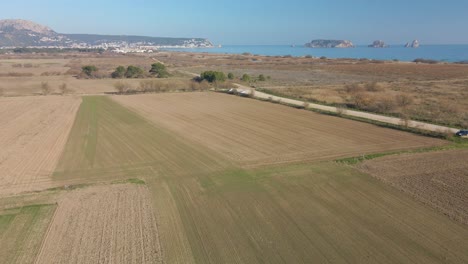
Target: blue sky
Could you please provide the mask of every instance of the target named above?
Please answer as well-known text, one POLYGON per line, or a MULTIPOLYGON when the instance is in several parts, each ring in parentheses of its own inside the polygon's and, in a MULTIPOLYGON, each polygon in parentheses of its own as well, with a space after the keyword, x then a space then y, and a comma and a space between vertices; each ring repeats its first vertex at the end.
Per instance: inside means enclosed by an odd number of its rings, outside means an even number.
POLYGON ((80 0, 17 0, 15 1, 2 1, 0 8, 0 18, 20 18, 34 21, 48 26, 61 33, 82 33, 184 37, 207 37, 215 43, 226 44, 302 44, 316 38, 339 39, 348 39, 357 44, 367 44, 377 39, 381 39, 391 44, 401 44, 418 38, 423 44, 468 44, 468 0, 439 1, 435 0, 418 0, 414 1, 402 0, 297 0, 280 1, 276 0, 265 1, 243 0, 232 1, 214 0, 184 1, 180 0, 113 0, 80 0))

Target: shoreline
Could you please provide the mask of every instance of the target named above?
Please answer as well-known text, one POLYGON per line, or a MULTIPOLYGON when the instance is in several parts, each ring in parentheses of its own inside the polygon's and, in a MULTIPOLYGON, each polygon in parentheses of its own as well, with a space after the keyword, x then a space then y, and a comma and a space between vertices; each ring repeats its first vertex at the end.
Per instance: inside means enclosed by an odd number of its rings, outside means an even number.
POLYGON ((305 57, 335 59, 369 60, 374 61, 389 61, 412 62, 419 59, 440 63, 452 63, 463 64, 468 62, 468 45, 464 44, 450 44, 448 45, 423 45, 418 48, 405 48, 404 45, 390 45, 384 48, 373 48, 366 45, 358 45, 352 48, 310 48, 303 46, 273 45, 224 45, 220 48, 216 47, 206 48, 163 48, 158 51, 196 53, 222 55, 244 55, 274 57, 294 57, 301 58, 305 57))

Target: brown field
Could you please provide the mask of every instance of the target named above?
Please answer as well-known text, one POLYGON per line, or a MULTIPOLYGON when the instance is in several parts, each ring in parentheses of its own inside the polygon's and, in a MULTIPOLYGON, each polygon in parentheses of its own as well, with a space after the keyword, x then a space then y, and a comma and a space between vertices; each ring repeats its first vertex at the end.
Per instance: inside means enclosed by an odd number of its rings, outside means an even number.
MULTIPOLYGON (((0 95, 10 96, 33 95, 41 94, 41 84, 45 82, 50 86, 51 93, 60 93, 60 85, 67 84, 68 93, 85 94, 99 94, 115 91, 114 85, 116 81, 109 78, 110 73, 118 66, 136 65, 148 71, 151 64, 158 61, 165 63, 174 75, 170 82, 163 85, 168 87, 189 88, 190 73, 200 73, 206 70, 214 70, 235 73, 237 83, 241 74, 248 73, 254 77, 252 82, 243 84, 265 89, 285 96, 329 104, 337 104, 366 111, 406 117, 456 127, 468 127, 468 114, 465 110, 468 106, 468 65, 450 64, 445 63, 433 64, 384 61, 375 62, 367 60, 337 59, 292 58, 246 55, 203 54, 176 52, 157 52, 153 54, 79 54, 75 53, 65 54, 44 54, 0 55, 0 95), (80 72, 83 65, 96 65, 99 69, 98 75, 104 79, 83 80, 75 78, 80 72), (264 82, 255 81, 255 77, 261 74, 272 78, 264 82), (360 87, 350 89, 353 84, 360 87)), ((140 80, 125 80, 132 88, 138 88, 140 80)))
MULTIPOLYGON (((443 145, 448 148, 457 143, 424 137, 367 124, 270 103, 216 93, 168 93, 121 96, 105 96, 101 94, 113 91, 114 79, 78 79, 73 76, 85 64, 95 64, 105 75, 119 65, 138 65, 147 68, 153 61, 164 61, 176 76, 158 82, 183 85, 190 79, 183 72, 210 69, 271 75, 265 86, 314 85, 324 90, 335 87, 335 96, 346 101, 342 94, 344 85, 351 82, 394 81, 391 68, 400 63, 362 63, 362 69, 375 65, 370 75, 360 71, 355 60, 321 60, 317 59, 175 53, 160 52, 152 55, 75 54, 0 55, 0 68, 10 77, 0 77, 0 99, 0 207, 0 263, 374 263, 468 263, 468 225, 459 219, 466 217, 466 185, 463 162, 457 159, 467 151, 441 152, 448 157, 439 158, 421 154, 404 156, 395 163, 390 157, 367 162, 362 165, 387 177, 401 173, 400 166, 409 172, 394 182, 379 180, 349 165, 333 162, 337 158, 361 155, 443 145), (12 97, 41 94, 41 82, 46 82, 52 93, 58 93, 60 84, 67 83, 67 95, 12 97), (429 181, 417 172, 430 174, 429 181), (80 97, 71 94, 100 94, 80 97)), ((463 68, 456 66, 423 67, 423 73, 416 72, 416 64, 409 64, 398 84, 436 82, 447 86, 446 77, 458 85, 453 88, 463 99, 463 68), (430 78, 429 70, 442 77, 430 78)), ((448 98, 447 91, 434 86, 430 93, 438 93, 438 99, 448 98)), ((141 80, 124 80, 136 88, 141 80)), ((390 91, 387 83, 383 89, 372 93, 390 91)))
POLYGON ((98 186, 75 190, 68 193, 58 200, 58 205, 53 220, 44 240, 41 250, 35 263, 162 263, 162 257, 156 219, 150 201, 148 189, 145 185, 130 184, 120 185, 98 186))
POLYGON ((412 118, 460 127, 468 127, 468 114, 466 110, 468 106, 468 65, 448 64, 429 64, 387 61, 378 62, 343 59, 326 60, 309 58, 285 58, 248 55, 201 54, 179 53, 157 53, 151 56, 170 65, 176 69, 198 73, 207 70, 218 70, 234 73, 237 78, 246 72, 254 77, 260 74, 272 77, 265 82, 254 81, 248 84, 260 88, 266 88, 276 93, 287 96, 330 104, 340 104, 367 111, 387 114, 408 116, 412 118), (399 99, 400 95, 406 95, 412 99, 410 104, 402 106, 399 99), (351 91, 346 87, 353 84, 359 84, 361 88, 351 91), (364 87, 377 83, 376 87, 368 90, 364 87))
POLYGON ((387 183, 429 205, 452 218, 468 225, 468 150, 454 150, 439 152, 414 154, 408 155, 389 156, 373 160, 367 161, 357 166, 363 171, 387 183))
POLYGON ((221 94, 209 93, 191 93, 189 94, 171 94, 124 96, 115 96, 113 99, 137 111, 147 118, 187 138, 205 146, 242 165, 261 165, 290 162, 332 159, 345 156, 355 156, 368 153, 420 147, 443 144, 442 141, 416 136, 410 134, 382 128, 367 124, 290 108, 289 107, 221 94))
POLYGON ((31 97, 9 98, 0 98, 0 195, 13 194, 28 191, 44 189, 52 186, 51 178, 66 142, 71 128, 73 124, 75 115, 80 105, 81 99, 77 97, 31 97))

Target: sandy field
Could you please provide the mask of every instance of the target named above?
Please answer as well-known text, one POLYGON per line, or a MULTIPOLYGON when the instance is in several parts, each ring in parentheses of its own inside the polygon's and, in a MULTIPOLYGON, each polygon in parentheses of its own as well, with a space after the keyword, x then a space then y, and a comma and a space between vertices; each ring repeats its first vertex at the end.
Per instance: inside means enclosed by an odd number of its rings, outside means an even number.
POLYGON ((152 209, 148 190, 145 185, 129 184, 117 184, 119 185, 97 186, 75 190, 63 196, 58 202, 57 210, 47 233, 36 263, 161 263, 162 253, 160 249, 156 219, 152 209))
POLYGON ((50 177, 56 166, 66 142, 81 101, 79 97, 65 97, 51 96, 44 97, 0 98, 0 195, 14 194, 27 191, 39 190, 53 186, 50 177))
POLYGON ((321 115, 306 111, 259 101, 222 94, 208 93, 188 93, 186 94, 169 94, 126 96, 114 96, 113 99, 134 110, 156 123, 160 124, 181 135, 216 151, 226 157, 243 165, 263 165, 277 163, 332 159, 340 157, 361 155, 367 153, 404 149, 443 144, 442 141, 416 136, 411 134, 335 117, 321 115))
POLYGON ((468 224, 468 150, 455 150, 449 151, 406 155, 391 156, 370 160, 358 165, 361 170, 413 196, 418 200, 429 205, 452 218, 465 224, 468 224))

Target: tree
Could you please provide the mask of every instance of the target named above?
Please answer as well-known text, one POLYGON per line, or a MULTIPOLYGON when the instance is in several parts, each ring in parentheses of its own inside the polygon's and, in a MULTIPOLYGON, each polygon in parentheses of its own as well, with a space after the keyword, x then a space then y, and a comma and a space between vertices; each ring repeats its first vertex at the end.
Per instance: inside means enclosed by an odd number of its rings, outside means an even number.
POLYGON ((111 74, 112 78, 119 79, 121 79, 125 77, 126 70, 125 67, 121 66, 118 66, 115 71, 111 74))
POLYGON ((258 81, 266 81, 266 79, 264 75, 262 74, 261 73, 258 77, 258 81))
POLYGON ((246 74, 243 74, 243 76, 241 78, 242 81, 246 82, 250 82, 251 78, 250 75, 246 74))
POLYGON ((200 74, 201 80, 205 80, 211 83, 216 82, 223 82, 226 80, 226 76, 223 72, 211 71, 205 71, 201 75, 200 74))
POLYGON ((143 77, 144 73, 144 71, 140 68, 135 66, 129 65, 131 66, 128 66, 126 71, 125 73, 125 77, 128 78, 136 78, 143 77))
POLYGON ((159 78, 165 78, 169 77, 169 74, 165 65, 161 63, 158 62, 151 65, 151 68, 149 72, 153 75, 155 75, 159 78))
POLYGON ((232 80, 232 79, 236 78, 235 77, 233 73, 228 73, 227 78, 228 76, 228 79, 232 80))
POLYGON ((82 74, 83 72, 86 76, 91 77, 92 77, 94 73, 98 71, 97 67, 93 65, 87 65, 82 67, 82 74))

